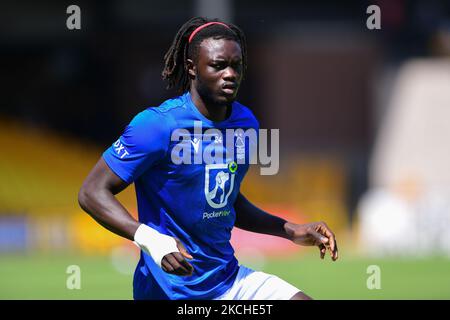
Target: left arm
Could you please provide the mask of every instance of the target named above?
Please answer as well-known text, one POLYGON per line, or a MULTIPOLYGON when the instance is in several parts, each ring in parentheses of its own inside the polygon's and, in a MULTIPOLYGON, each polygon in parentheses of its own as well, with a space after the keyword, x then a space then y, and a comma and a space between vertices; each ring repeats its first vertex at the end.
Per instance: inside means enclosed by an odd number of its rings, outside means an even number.
POLYGON ((270 214, 258 208, 251 203, 239 192, 234 205, 236 213, 236 219, 235 226, 241 229, 248 231, 276 236, 282 237, 290 240, 297 244, 305 246, 318 246, 320 251, 320 256, 323 259, 328 248, 331 256, 334 262, 338 257, 338 252, 337 245, 334 233, 328 227, 325 222, 317 222, 305 224, 296 224, 285 220, 279 217, 270 214))

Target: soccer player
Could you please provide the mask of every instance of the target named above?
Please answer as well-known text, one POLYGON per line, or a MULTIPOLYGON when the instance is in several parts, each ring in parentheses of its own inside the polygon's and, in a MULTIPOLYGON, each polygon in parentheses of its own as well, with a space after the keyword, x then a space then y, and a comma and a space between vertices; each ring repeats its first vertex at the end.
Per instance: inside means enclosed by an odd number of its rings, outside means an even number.
POLYGON ((179 30, 165 57, 165 65, 162 75, 170 87, 177 87, 182 95, 166 101, 157 107, 150 107, 136 115, 120 137, 102 156, 83 183, 78 198, 81 207, 105 228, 136 243, 141 249, 140 260, 135 271, 133 284, 134 299, 284 299, 312 299, 299 289, 276 276, 253 270, 238 263, 229 240, 233 226, 249 231, 282 237, 304 246, 318 246, 322 260, 328 249, 333 261, 338 258, 338 250, 334 234, 324 222, 296 224, 270 214, 254 206, 239 190, 249 166, 248 161, 237 161, 245 147, 244 158, 249 159, 250 139, 231 142, 231 147, 240 150, 228 150, 224 140, 228 129, 258 130, 259 124, 250 110, 235 100, 247 65, 246 41, 243 32, 233 24, 196 17, 186 22, 179 30), (137 196, 139 221, 135 220, 114 196, 134 182, 137 196), (217 155, 222 155, 222 161, 217 161, 217 155), (199 154, 207 157, 198 161, 199 154))

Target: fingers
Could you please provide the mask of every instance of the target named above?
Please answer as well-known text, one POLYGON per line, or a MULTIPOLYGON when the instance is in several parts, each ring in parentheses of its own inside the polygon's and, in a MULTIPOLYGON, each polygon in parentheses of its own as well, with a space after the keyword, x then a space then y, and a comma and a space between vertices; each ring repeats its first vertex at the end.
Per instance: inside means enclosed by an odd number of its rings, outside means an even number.
POLYGON ((180 252, 185 258, 189 259, 193 259, 193 258, 187 251, 183 244, 177 239, 175 239, 177 243, 177 246, 180 252))
POLYGON ((311 229, 310 234, 314 239, 315 243, 313 244, 318 246, 328 244, 329 241, 327 237, 324 236, 320 233, 316 231, 312 230, 311 229))
POLYGON ((166 257, 164 257, 161 262, 161 266, 163 270, 164 271, 168 273, 173 273, 174 269, 173 268, 170 264, 165 258, 166 257))
MULTIPOLYGON (((172 269, 172 272, 169 273, 171 273, 179 275, 187 274, 188 272, 177 260, 174 256, 174 253, 172 253, 165 256, 164 256, 163 260, 166 260, 172 269)), ((168 268, 169 270, 171 269, 169 268, 168 268)))
POLYGON ((173 252, 164 256, 161 262, 161 266, 164 271, 169 273, 178 275, 183 276, 192 275, 194 268, 185 258, 190 259, 194 258, 189 254, 180 240, 175 238, 177 245, 177 247, 180 252, 173 252))
POLYGON ((335 261, 338 259, 338 256, 339 258, 337 243, 335 246, 335 250, 334 257, 332 257, 334 262, 335 261))
POLYGON ((320 254, 320 258, 323 259, 324 259, 326 251, 326 249, 325 245, 321 244, 322 245, 319 245, 320 254))
POLYGON ((186 261, 184 257, 181 253, 175 252, 177 253, 173 253, 174 256, 181 265, 183 267, 187 270, 189 275, 192 275, 192 273, 194 269, 192 265, 187 261, 186 261))
POLYGON ((334 234, 327 225, 323 222, 322 221, 319 225, 319 232, 324 235, 328 238, 328 243, 327 247, 330 251, 330 255, 333 261, 336 261, 338 258, 338 251, 336 239, 334 234))
POLYGON ((178 248, 182 256, 183 256, 188 259, 193 259, 193 258, 187 251, 182 244, 177 246, 179 247, 178 248))
POLYGON ((191 275, 192 275, 193 269, 192 265, 187 262, 182 255, 178 252, 174 252, 164 256, 161 262, 161 266, 164 271, 173 274, 182 276, 191 275))

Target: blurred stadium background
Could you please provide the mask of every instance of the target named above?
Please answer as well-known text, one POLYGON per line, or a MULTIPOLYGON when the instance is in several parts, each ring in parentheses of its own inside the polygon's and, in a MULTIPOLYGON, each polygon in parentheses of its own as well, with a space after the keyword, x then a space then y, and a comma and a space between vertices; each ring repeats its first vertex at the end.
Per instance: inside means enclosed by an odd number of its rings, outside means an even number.
MULTIPOLYGON (((78 207, 77 194, 82 182, 103 151, 113 142, 136 113, 148 106, 155 106, 173 95, 161 80, 162 58, 178 28, 193 15, 217 17, 236 23, 245 31, 249 44, 249 69, 238 99, 250 107, 259 118, 262 128, 280 128, 280 173, 274 176, 260 176, 256 167, 251 169, 242 188, 245 195, 262 208, 297 222, 324 220, 336 231, 340 246, 340 261, 320 260, 316 249, 300 248, 280 239, 234 230, 233 238, 238 258, 249 265, 279 275, 318 299, 450 299, 450 55, 450 14, 448 1, 391 0, 342 2, 197 0, 40 2, 7 0, 2 2, 0 13, 0 82, 2 93, 0 108, 0 299, 132 299, 132 274, 139 255, 133 244, 104 230, 78 207), (367 7, 373 3, 381 7, 381 30, 366 29, 367 7), (81 7, 81 30, 68 30, 66 9, 71 3, 81 7), (81 271, 81 290, 69 290, 66 286, 69 265, 78 265, 81 271), (377 265, 381 271, 381 289, 369 291, 367 267, 377 265)), ((131 187, 119 195, 120 201, 136 216, 135 190, 131 187)))

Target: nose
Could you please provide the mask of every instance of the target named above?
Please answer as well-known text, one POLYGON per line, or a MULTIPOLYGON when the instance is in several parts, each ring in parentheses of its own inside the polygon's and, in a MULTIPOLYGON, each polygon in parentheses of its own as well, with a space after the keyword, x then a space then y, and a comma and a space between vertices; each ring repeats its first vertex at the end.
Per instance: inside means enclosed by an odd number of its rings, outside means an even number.
POLYGON ((238 79, 239 75, 238 73, 233 67, 229 66, 224 70, 223 79, 227 81, 231 81, 235 82, 238 79))

